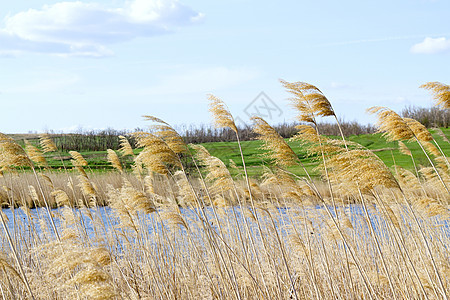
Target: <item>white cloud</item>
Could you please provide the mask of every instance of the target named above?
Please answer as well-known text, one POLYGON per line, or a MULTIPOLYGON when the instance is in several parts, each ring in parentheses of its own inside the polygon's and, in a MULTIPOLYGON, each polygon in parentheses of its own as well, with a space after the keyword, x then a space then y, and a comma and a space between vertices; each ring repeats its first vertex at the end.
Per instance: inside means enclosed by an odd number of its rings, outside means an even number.
POLYGON ((448 40, 444 37, 436 38, 427 37, 420 43, 416 44, 411 47, 411 51, 412 53, 421 54, 434 54, 439 53, 450 52, 450 40, 448 40))
POLYGON ((133 0, 125 3, 123 7, 117 8, 109 8, 97 3, 85 3, 80 1, 72 2, 60 2, 53 5, 46 5, 40 10, 31 9, 4 18, 4 28, 0 28, 0 54, 14 54, 25 52, 50 53, 64 55, 74 55, 98 57, 112 55, 112 51, 107 48, 109 44, 126 41, 138 37, 147 37, 171 32, 178 27, 187 25, 197 22, 202 19, 203 15, 182 4, 176 0, 133 0))

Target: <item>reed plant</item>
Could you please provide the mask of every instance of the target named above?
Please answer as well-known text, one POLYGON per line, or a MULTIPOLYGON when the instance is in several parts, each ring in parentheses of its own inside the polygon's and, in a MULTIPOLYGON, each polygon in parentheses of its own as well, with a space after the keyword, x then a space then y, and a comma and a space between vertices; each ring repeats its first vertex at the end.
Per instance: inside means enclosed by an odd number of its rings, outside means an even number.
MULTIPOLYGON (((413 119, 403 118, 388 108, 374 107, 369 110, 378 116, 377 126, 387 139, 398 142, 400 150, 414 162, 414 172, 395 166, 387 166, 373 152, 358 144, 347 140, 342 129, 339 140, 321 134, 321 118, 332 117, 340 129, 339 119, 328 98, 315 86, 307 83, 282 81, 301 122, 290 144, 297 143, 318 163, 319 178, 313 177, 303 168, 306 175, 301 177, 287 170, 292 166, 303 167, 303 162, 278 131, 260 117, 253 117, 252 135, 262 141, 264 173, 260 178, 249 178, 240 140, 240 131, 231 112, 222 100, 212 94, 207 98, 217 128, 231 130, 238 142, 236 154, 242 161, 242 168, 232 163, 233 176, 226 164, 199 145, 189 145, 169 123, 152 116, 144 116, 152 130, 133 133, 133 144, 124 136, 119 137, 118 149, 107 149, 107 158, 115 170, 100 174, 92 171, 85 158, 73 149, 70 153, 72 159, 61 172, 51 169, 44 159, 47 153, 58 154, 59 150, 49 135, 41 135, 40 146, 26 142, 23 147, 5 135, 0 135, 0 192, 2 229, 0 235, 0 294, 3 299, 448 299, 450 291, 450 223, 449 202, 450 167, 446 153, 425 127, 413 119), (430 164, 427 168, 419 165, 407 146, 417 142, 430 164), (123 162, 133 160, 132 170, 125 168, 123 162)), ((422 86, 431 90, 439 108, 448 109, 448 85, 429 83, 422 86)))

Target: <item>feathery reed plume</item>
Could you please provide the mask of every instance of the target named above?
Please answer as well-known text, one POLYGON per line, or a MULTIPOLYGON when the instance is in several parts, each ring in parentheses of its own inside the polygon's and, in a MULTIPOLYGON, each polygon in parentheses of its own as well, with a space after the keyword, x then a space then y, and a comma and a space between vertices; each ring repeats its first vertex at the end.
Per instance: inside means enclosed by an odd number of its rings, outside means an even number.
MULTIPOLYGON (((425 148, 433 153, 439 154, 439 152, 434 145, 426 141, 420 141, 408 124, 406 120, 405 120, 396 113, 390 109, 385 107, 372 107, 366 110, 372 114, 377 114, 378 119, 377 124, 379 128, 379 132, 383 132, 383 136, 385 136, 388 141, 407 140, 411 141, 415 139, 435 171, 446 191, 450 194, 450 191, 439 173, 431 159, 425 150, 425 148)), ((417 124, 417 123, 410 121, 418 134, 421 134, 422 138, 429 138, 417 124)))
POLYGON ((426 83, 421 85, 420 88, 424 88, 425 89, 430 90, 433 95, 434 100, 436 101, 435 106, 436 106, 442 109, 446 109, 450 108, 450 86, 439 82, 428 82, 426 83))
POLYGON ((215 126, 218 128, 229 128, 237 134, 238 131, 233 117, 226 106, 226 105, 222 100, 211 94, 208 95, 209 105, 209 111, 213 114, 214 118, 215 126))
POLYGON ((428 197, 421 197, 423 198, 416 199, 414 203, 413 204, 416 209, 424 213, 429 217, 433 217, 438 216, 444 220, 445 219, 450 219, 449 209, 440 203, 435 199, 428 197))
POLYGON ((14 141, 14 139, 13 139, 9 136, 5 134, 1 133, 0 134, 0 142, 3 141, 14 141))
POLYGON ((44 153, 55 152, 58 150, 56 145, 54 142, 47 133, 44 133, 40 135, 40 144, 44 153))
POLYGON ((79 184, 77 185, 80 187, 83 194, 88 200, 88 205, 93 206, 97 205, 96 204, 95 202, 97 193, 94 187, 88 178, 82 175, 78 175, 79 184))
POLYGON ((142 212, 146 214, 154 212, 156 209, 154 203, 143 193, 137 190, 128 183, 119 189, 116 189, 109 185, 108 188, 108 200, 109 206, 113 209, 115 214, 119 217, 120 221, 119 227, 124 228, 132 228, 137 234, 138 230, 138 221, 137 217, 139 212, 142 212))
POLYGON ((110 260, 104 258, 108 250, 103 247, 88 247, 81 242, 76 232, 69 228, 66 228, 63 234, 65 238, 59 243, 51 242, 43 245, 37 249, 41 260, 41 268, 46 277, 52 279, 46 282, 52 287, 52 293, 53 297, 60 298, 67 297, 72 299, 76 298, 97 299, 114 299, 118 296, 115 291, 112 278, 108 271, 108 267, 110 260))
POLYGON ((31 161, 22 147, 13 140, 8 137, 0 140, 0 168, 5 170, 9 167, 32 167, 33 165, 31 161))
POLYGON ((187 146, 183 139, 176 130, 167 123, 160 119, 152 116, 144 115, 145 120, 149 120, 158 123, 158 124, 151 125, 155 135, 164 140, 171 149, 177 154, 185 153, 188 151, 187 146))
POLYGON ((281 83, 293 97, 289 98, 293 107, 298 110, 300 114, 297 118, 300 122, 305 122, 316 123, 315 118, 317 116, 336 116, 330 103, 323 93, 316 87, 310 84, 302 82, 289 82, 282 80, 280 80, 281 83))
POLYGON ((208 172, 205 178, 206 181, 213 182, 211 189, 213 193, 221 194, 234 188, 234 184, 233 180, 229 171, 225 165, 221 160, 216 157, 210 155, 210 154, 204 146, 198 145, 190 144, 190 147, 196 151, 195 156, 201 164, 205 166, 208 172))
POLYGON ((408 140, 414 139, 414 133, 408 125, 405 120, 392 110, 388 108, 384 107, 375 106, 367 109, 366 111, 371 114, 377 114, 378 119, 376 123, 378 128, 378 132, 382 132, 384 137, 389 141, 408 140))
POLYGON ((450 168, 448 164, 448 157, 447 157, 440 156, 435 158, 436 163, 436 167, 442 170, 444 174, 449 174, 450 170, 450 168))
POLYGON ((151 213, 155 211, 155 206, 153 202, 143 193, 137 190, 130 185, 125 185, 121 190, 121 194, 122 200, 126 201, 127 206, 131 208, 133 212, 140 211, 146 214, 151 213))
MULTIPOLYGON (((415 185, 414 188, 415 188, 419 187, 423 189, 419 177, 419 172, 415 161, 412 153, 409 149, 403 142, 399 141, 398 140, 400 154, 401 153, 410 156, 415 171, 417 176, 412 175, 417 181, 419 185, 415 185)), ((404 173, 407 171, 402 168, 398 166, 395 166, 397 173, 399 181, 401 184, 405 185, 405 182, 410 182, 410 180, 406 179, 404 173)))
POLYGON ((79 174, 87 179, 89 178, 86 172, 83 167, 79 166, 75 166, 74 168, 78 171, 79 174))
POLYGON ((396 166, 398 177, 398 182, 401 184, 402 188, 410 190, 418 190, 422 188, 419 180, 413 173, 408 170, 405 169, 400 166, 396 166))
MULTIPOLYGON (((295 128, 299 131, 289 140, 294 141, 298 141, 302 143, 319 143, 321 140, 316 130, 316 129, 309 125, 297 125, 295 128)), ((327 139, 327 137, 323 137, 323 139, 327 139)))
POLYGON ((429 131, 428 131, 426 127, 416 120, 409 118, 403 118, 412 131, 419 141, 424 142, 429 142, 433 140, 433 138, 429 131))
POLYGON ((419 169, 419 172, 426 181, 426 183, 433 186, 435 185, 435 186, 439 185, 438 180, 439 182, 439 179, 434 171, 435 170, 431 167, 423 167, 419 169))
POLYGON ((39 175, 44 181, 51 190, 55 189, 54 188, 54 185, 52 179, 51 181, 50 177, 42 173, 39 173, 39 175))
POLYGON ((435 132, 436 130, 437 135, 439 135, 445 142, 450 143, 449 139, 447 137, 443 132, 441 129, 436 127, 437 128, 432 128, 435 132))
POLYGON ((48 165, 47 161, 43 155, 43 154, 38 148, 33 145, 27 140, 25 140, 25 150, 28 156, 35 164, 39 166, 43 166, 47 167, 48 165))
POLYGON ((237 171, 240 171, 238 166, 236 164, 233 159, 229 159, 229 167, 237 171))
POLYGON ((149 175, 144 178, 145 189, 148 193, 153 194, 155 192, 154 187, 154 178, 153 173, 150 173, 149 175))
POLYGON ((398 141, 399 149, 400 153, 404 154, 405 155, 412 156, 412 154, 408 147, 401 141, 398 141))
POLYGON ((430 142, 422 142, 423 147, 431 154, 438 157, 442 155, 441 153, 435 145, 430 142))
POLYGON ((40 206, 40 201, 38 195, 34 186, 33 185, 29 185, 28 188, 29 191, 29 195, 34 203, 37 205, 35 206, 40 206))
POLYGON ((107 158, 108 162, 110 162, 112 166, 116 169, 121 173, 123 172, 123 168, 119 158, 115 151, 111 149, 107 149, 107 158))
POLYGON ((326 161, 330 169, 330 176, 344 186, 358 188, 363 192, 367 192, 371 190, 376 186, 383 186, 389 188, 395 188, 399 187, 397 182, 390 171, 382 161, 371 150, 359 150, 355 149, 342 152, 332 156, 326 161))
POLYGON ((69 153, 72 157, 73 158, 71 161, 73 165, 73 166, 77 167, 81 167, 88 166, 88 164, 86 160, 84 158, 79 152, 75 151, 69 151, 69 153))
POLYGON ((146 115, 143 116, 145 120, 152 121, 156 123, 164 124, 165 125, 170 126, 169 124, 161 119, 154 116, 146 115))
POLYGON ((189 229, 188 225, 184 219, 180 214, 179 211, 171 209, 166 209, 160 213, 162 220, 164 220, 168 222, 169 227, 173 230, 181 229, 179 227, 179 226, 183 227, 185 229, 189 229))
POLYGON ((194 191, 183 171, 180 170, 175 173, 173 177, 176 179, 177 186, 179 187, 178 195, 177 197, 178 201, 177 202, 183 207, 193 207, 197 202, 197 196, 194 191))
POLYGON ((296 141, 305 147, 308 155, 314 157, 315 160, 319 159, 319 156, 323 154, 323 158, 346 150, 345 147, 351 147, 355 149, 362 149, 361 145, 349 141, 345 141, 334 140, 322 135, 319 135, 315 128, 309 125, 299 125, 295 127, 299 130, 292 138, 291 136, 290 141, 296 141))
POLYGON ((51 196, 53 196, 58 206, 70 206, 70 200, 68 196, 65 191, 58 189, 53 191, 52 190, 51 196))
POLYGON ((119 137, 120 143, 120 147, 119 152, 121 152, 122 156, 134 156, 134 153, 132 147, 127 138, 121 135, 119 137))
POLYGON ((19 280, 23 281, 19 273, 12 265, 4 255, 2 252, 0 255, 0 268, 4 273, 7 270, 12 274, 18 278, 19 280))
POLYGON ((297 181, 292 178, 292 176, 282 169, 276 168, 274 173, 268 172, 264 173, 263 177, 264 179, 260 187, 275 186, 280 188, 283 197, 287 199, 291 199, 298 203, 307 204, 311 204, 311 200, 316 200, 316 193, 312 187, 303 181, 297 181))
POLYGON ((153 134, 144 132, 137 132, 132 135, 136 138, 138 147, 144 147, 143 151, 134 159, 137 164, 142 164, 149 170, 160 174, 167 175, 169 171, 168 167, 170 166, 181 167, 181 163, 178 157, 174 151, 169 147, 165 141, 158 137, 153 134))
POLYGON ((263 119, 259 117, 255 116, 250 119, 254 121, 253 131, 258 134, 257 139, 264 141, 264 145, 262 148, 269 151, 267 157, 271 160, 277 165, 283 167, 295 166, 298 162, 298 157, 282 137, 263 119))
POLYGON ((413 119, 409 118, 403 118, 406 122, 407 124, 413 132, 415 136, 424 147, 427 151, 436 156, 440 156, 441 154, 438 148, 431 143, 431 141, 435 141, 434 140, 431 134, 424 125, 423 125, 419 122, 413 119))

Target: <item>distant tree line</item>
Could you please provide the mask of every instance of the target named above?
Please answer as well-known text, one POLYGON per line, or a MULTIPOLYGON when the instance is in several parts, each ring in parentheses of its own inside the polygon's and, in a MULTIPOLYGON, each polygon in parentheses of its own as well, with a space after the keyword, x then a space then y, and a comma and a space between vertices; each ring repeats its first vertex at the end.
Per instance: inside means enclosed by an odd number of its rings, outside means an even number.
MULTIPOLYGON (((184 137, 186 142, 191 143, 201 143, 227 141, 235 141, 236 139, 234 132, 229 129, 215 128, 210 125, 204 125, 196 126, 192 125, 188 127, 185 126, 177 128, 179 133, 184 137)), ((343 121, 341 120, 340 122, 344 135, 348 136, 352 135, 368 134, 376 132, 376 128, 370 124, 366 125, 361 125, 355 121, 349 122, 343 121)), ((272 126, 283 138, 290 138, 298 131, 295 127, 301 123, 291 122, 293 123, 283 123, 272 126)), ((340 135, 338 127, 336 123, 318 123, 320 133, 326 135, 340 135)), ((252 128, 249 124, 244 126, 238 126, 239 135, 241 140, 251 140, 256 138, 256 134, 252 130, 252 128)))
MULTIPOLYGON (((132 131, 110 129, 100 130, 80 130, 75 133, 59 133, 49 132, 56 145, 61 151, 66 152, 71 150, 80 151, 103 151, 107 149, 120 149, 120 144, 119 135, 126 136, 134 148, 135 144, 132 135, 133 131, 149 131, 138 128, 132 131)), ((216 128, 211 125, 204 125, 178 126, 176 128, 177 132, 182 136, 187 143, 200 143, 230 141, 236 141, 236 136, 230 129, 222 128, 216 128)), ((356 121, 350 122, 341 121, 341 126, 345 135, 355 135, 374 133, 377 129, 371 125, 360 125, 356 121)), ((291 138, 297 131, 296 127, 299 123, 285 123, 273 125, 274 129, 284 138, 291 138)), ((329 135, 339 135, 339 130, 337 124, 329 123, 319 123, 320 134, 329 135)), ((255 139, 256 135, 252 130, 251 125, 242 125, 238 127, 240 139, 245 141, 255 139)))
MULTIPOLYGON (((80 130, 75 133, 65 134, 61 134, 49 132, 60 150, 65 151, 75 150, 76 151, 103 151, 107 149, 120 149, 119 135, 127 136, 132 146, 135 146, 134 141, 131 135, 133 131, 119 130, 109 128, 104 130, 80 130)), ((215 128, 211 125, 204 125, 178 126, 175 128, 187 143, 199 143, 229 141, 236 141, 236 136, 230 129, 220 128, 215 128)), ((450 120, 450 112, 446 110, 440 110, 434 107, 430 108, 424 108, 411 106, 406 108, 401 112, 401 116, 415 119, 420 122, 428 128, 437 127, 448 127, 450 120)), ((341 127, 345 136, 353 135, 370 134, 376 132, 376 127, 370 124, 366 125, 362 125, 355 121, 351 122, 340 120, 341 127)), ((291 138, 297 131, 296 127, 299 123, 292 122, 273 125, 274 129, 284 138, 291 138)), ((320 133, 326 135, 332 135, 336 136, 340 135, 338 127, 336 123, 318 123, 320 133)), ((240 138, 242 140, 251 140, 256 138, 256 134, 253 132, 250 124, 245 124, 238 127, 240 138)), ((146 131, 145 130, 137 128, 134 131, 146 131)))
POLYGON ((111 128, 103 130, 91 130, 87 131, 81 130, 75 133, 61 134, 56 134, 50 133, 57 147, 62 151, 104 151, 107 149, 120 149, 120 142, 119 137, 120 135, 127 136, 130 134, 130 131, 110 129, 111 128))
POLYGON ((411 118, 416 120, 423 124, 426 128, 439 127, 443 127, 447 128, 449 126, 450 118, 450 110, 441 110, 436 107, 426 108, 411 106, 404 108, 401 114, 404 117, 411 118))

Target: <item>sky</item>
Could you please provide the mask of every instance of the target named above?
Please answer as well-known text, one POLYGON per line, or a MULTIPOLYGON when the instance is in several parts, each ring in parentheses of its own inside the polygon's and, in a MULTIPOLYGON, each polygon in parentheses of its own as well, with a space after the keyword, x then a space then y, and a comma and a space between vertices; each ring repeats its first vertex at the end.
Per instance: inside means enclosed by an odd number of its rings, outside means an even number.
POLYGON ((318 87, 330 101, 338 117, 347 121, 357 121, 364 124, 375 122, 375 118, 365 112, 366 108, 377 105, 387 106, 399 112, 406 106, 432 107, 433 103, 430 93, 418 87, 425 82, 434 81, 450 84, 450 1, 438 0, 318 1, 194 0, 91 0, 69 1, 47 0, 0 1, 0 133, 19 133, 52 131, 61 132, 109 128, 130 130, 147 126, 141 115, 154 115, 177 127, 212 123, 212 118, 208 110, 208 94, 213 94, 225 101, 238 123, 248 124, 250 115, 260 115, 272 124, 295 121, 296 112, 289 105, 289 96, 278 80, 307 82, 318 87))

